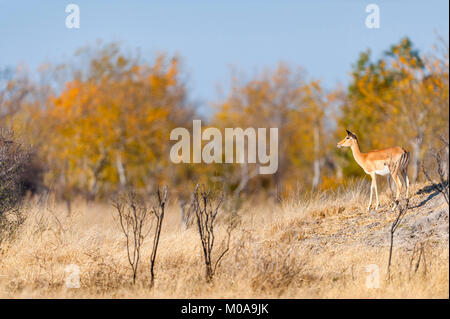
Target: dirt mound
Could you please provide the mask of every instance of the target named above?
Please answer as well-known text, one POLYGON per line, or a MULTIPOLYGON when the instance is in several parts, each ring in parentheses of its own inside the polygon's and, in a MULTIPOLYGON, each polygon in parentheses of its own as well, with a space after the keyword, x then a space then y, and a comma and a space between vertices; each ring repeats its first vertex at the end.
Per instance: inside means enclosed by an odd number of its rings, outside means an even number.
MULTIPOLYGON (((385 204, 376 211, 372 210, 368 212, 360 207, 344 207, 339 210, 340 214, 316 220, 310 229, 299 234, 298 239, 305 244, 311 245, 312 251, 318 251, 325 246, 360 246, 383 247, 390 245, 390 231, 393 221, 397 218, 398 212, 390 210, 392 206, 385 204)), ((401 219, 394 237, 394 246, 412 250, 417 243, 426 242, 432 245, 449 245, 449 206, 440 192, 429 186, 425 186, 410 196, 409 207, 401 219)), ((400 204, 405 205, 405 199, 400 204)))

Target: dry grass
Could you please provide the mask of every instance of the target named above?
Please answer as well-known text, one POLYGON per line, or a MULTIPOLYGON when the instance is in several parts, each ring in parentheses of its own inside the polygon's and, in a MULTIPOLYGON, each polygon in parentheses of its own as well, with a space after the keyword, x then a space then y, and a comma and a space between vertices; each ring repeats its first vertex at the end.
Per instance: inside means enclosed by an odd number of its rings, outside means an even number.
MULTIPOLYGON (((177 203, 170 203, 163 226, 156 264, 156 281, 153 289, 149 289, 149 260, 152 241, 147 237, 142 250, 143 259, 135 286, 131 285, 131 272, 127 263, 125 243, 110 205, 77 203, 71 216, 67 216, 64 206, 57 203, 47 203, 44 207, 29 202, 28 219, 15 240, 3 244, 0 248, 0 297, 5 298, 235 298, 449 298, 449 251, 446 243, 435 243, 424 246, 426 260, 419 263, 417 271, 411 268, 412 251, 405 248, 395 248, 392 269, 392 281, 385 281, 388 249, 385 245, 369 246, 351 230, 371 224, 372 219, 383 222, 371 231, 380 229, 394 219, 394 213, 366 213, 367 185, 356 185, 346 190, 328 194, 317 194, 308 199, 291 198, 280 205, 268 203, 252 205, 248 203, 241 211, 241 223, 233 234, 230 252, 226 255, 211 284, 205 282, 199 237, 194 227, 182 232, 177 203), (81 288, 66 288, 65 281, 67 274, 64 269, 70 264, 79 265, 81 273, 81 288), (378 264, 380 272, 380 288, 372 289, 366 288, 366 265, 378 264)), ((220 225, 217 246, 224 236, 225 226, 220 225)), ((386 193, 379 198, 386 207, 388 197, 386 193)))

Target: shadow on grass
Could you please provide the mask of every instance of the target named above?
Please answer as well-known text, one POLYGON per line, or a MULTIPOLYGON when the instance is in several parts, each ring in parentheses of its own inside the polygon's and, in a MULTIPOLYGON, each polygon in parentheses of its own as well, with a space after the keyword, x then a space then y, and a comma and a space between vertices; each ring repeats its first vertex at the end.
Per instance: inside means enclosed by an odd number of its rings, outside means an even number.
POLYGON ((448 181, 444 181, 444 182, 434 185, 435 184, 425 186, 423 188, 416 192, 417 195, 425 194, 429 194, 429 196, 415 206, 411 207, 412 208, 418 208, 423 206, 429 201, 441 193, 439 189, 442 189, 448 187, 448 181))

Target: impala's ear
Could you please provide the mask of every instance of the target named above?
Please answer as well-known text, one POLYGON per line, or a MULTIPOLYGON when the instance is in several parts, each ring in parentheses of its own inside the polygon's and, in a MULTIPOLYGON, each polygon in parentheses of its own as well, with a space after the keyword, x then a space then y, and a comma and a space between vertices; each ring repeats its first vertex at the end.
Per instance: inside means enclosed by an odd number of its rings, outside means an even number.
POLYGON ((346 131, 348 135, 349 136, 355 139, 357 139, 357 138, 356 134, 348 130, 346 130, 346 131))

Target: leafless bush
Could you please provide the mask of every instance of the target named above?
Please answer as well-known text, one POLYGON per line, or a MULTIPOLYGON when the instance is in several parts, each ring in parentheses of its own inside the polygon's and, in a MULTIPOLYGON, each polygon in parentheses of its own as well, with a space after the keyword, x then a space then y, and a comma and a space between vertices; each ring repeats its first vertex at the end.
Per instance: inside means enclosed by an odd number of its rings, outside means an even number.
POLYGON ((32 152, 21 145, 13 141, 14 135, 12 131, 0 129, 0 241, 14 233, 17 228, 24 222, 25 218, 20 209, 20 205, 21 201, 24 196, 24 188, 23 179, 26 171, 29 165, 32 152))
POLYGON ((24 168, 29 158, 29 154, 19 145, 13 142, 12 137, 12 133, 0 129, 0 216, 14 207, 21 200, 21 180, 24 168))
POLYGON ((395 199, 394 193, 392 189, 390 179, 388 179, 389 183, 389 187, 392 201, 394 202, 394 206, 396 213, 397 211, 397 216, 393 223, 392 224, 390 230, 390 244, 387 271, 388 280, 390 280, 390 273, 394 243, 394 236, 397 229, 402 219, 406 213, 410 208, 409 203, 410 197, 406 198, 405 203, 403 204, 399 201, 398 203, 395 199))
POLYGON ((17 231, 20 227, 26 220, 26 216, 24 215, 21 207, 15 207, 0 216, 0 245, 4 240, 8 239, 10 240, 15 238, 17 231))
POLYGON ((157 205, 148 208, 143 198, 134 192, 129 192, 125 195, 120 196, 114 201, 113 205, 117 212, 121 229, 126 239, 126 244, 128 261, 132 271, 133 284, 135 283, 139 266, 141 259, 141 250, 145 237, 153 231, 153 240, 152 251, 150 259, 150 272, 151 278, 150 287, 153 287, 155 276, 154 269, 164 215, 167 198, 167 187, 164 187, 162 192, 158 189, 156 193, 157 197, 157 205), (152 226, 155 220, 155 227, 152 226))
MULTIPOLYGON (((449 145, 448 140, 441 137, 440 139, 444 145, 438 150, 430 150, 429 152, 434 160, 436 171, 439 181, 435 182, 431 176, 429 169, 422 163, 422 170, 426 178, 431 184, 433 189, 435 189, 443 195, 448 205, 449 203, 449 190, 448 179, 449 175, 448 168, 448 155, 449 145), (447 155, 444 155, 445 151, 447 155)), ((409 197, 404 204, 396 203, 397 216, 390 228, 390 243, 388 264, 387 271, 389 281, 390 279, 390 269, 392 258, 394 243, 394 235, 402 219, 410 207, 409 204, 409 197)), ((425 259, 423 247, 422 243, 419 250, 419 248, 414 247, 413 258, 418 254, 418 261, 416 262, 415 273, 420 265, 422 255, 425 259)), ((392 200, 394 200, 394 194, 391 187, 390 178, 389 180, 389 188, 390 186, 392 200)))
POLYGON ((150 214, 146 207, 144 200, 134 192, 130 192, 115 200, 113 204, 117 212, 119 219, 121 229, 126 239, 127 256, 132 272, 133 284, 135 283, 141 255, 141 249, 143 241, 148 234, 151 228, 148 225, 150 218, 150 214))
POLYGON ((193 193, 193 209, 195 213, 198 230, 200 237, 204 258, 206 281, 211 281, 215 273, 218 266, 225 255, 229 251, 230 245, 231 232, 235 227, 235 222, 231 219, 226 231, 227 235, 222 244, 223 248, 214 262, 212 255, 215 241, 215 234, 216 218, 224 198, 223 192, 220 196, 213 204, 214 200, 210 190, 206 190, 205 187, 200 188, 197 184, 193 193))
POLYGON ((161 231, 162 223, 164 217, 165 209, 166 201, 167 203, 168 189, 166 185, 161 192, 158 188, 157 192, 158 206, 152 208, 151 213, 155 216, 156 220, 156 226, 154 231, 154 235, 151 258, 150 263, 151 264, 150 269, 151 278, 150 287, 153 288, 155 276, 154 271, 154 267, 156 259, 156 255, 161 231))
POLYGON ((420 242, 416 242, 414 246, 412 254, 410 259, 409 270, 409 276, 411 276, 411 272, 413 268, 414 270, 414 275, 418 271, 420 264, 423 264, 423 275, 426 275, 427 271, 427 266, 425 250, 425 246, 426 242, 422 241, 420 242))
POLYGON ((410 207, 409 206, 409 198, 407 198, 405 203, 404 205, 400 203, 396 205, 396 209, 398 213, 396 218, 392 224, 390 230, 390 242, 389 255, 387 271, 388 275, 388 281, 390 278, 390 270, 392 258, 393 249, 394 245, 394 238, 395 232, 400 224, 401 220, 410 207))
POLYGON ((435 171, 438 180, 437 182, 433 179, 432 174, 429 169, 428 170, 423 162, 422 164, 422 170, 428 182, 430 182, 433 188, 440 192, 443 196, 449 206, 449 165, 448 161, 449 147, 449 143, 447 138, 439 137, 443 145, 439 150, 430 149, 429 153, 434 160, 434 162, 436 173, 435 171))

